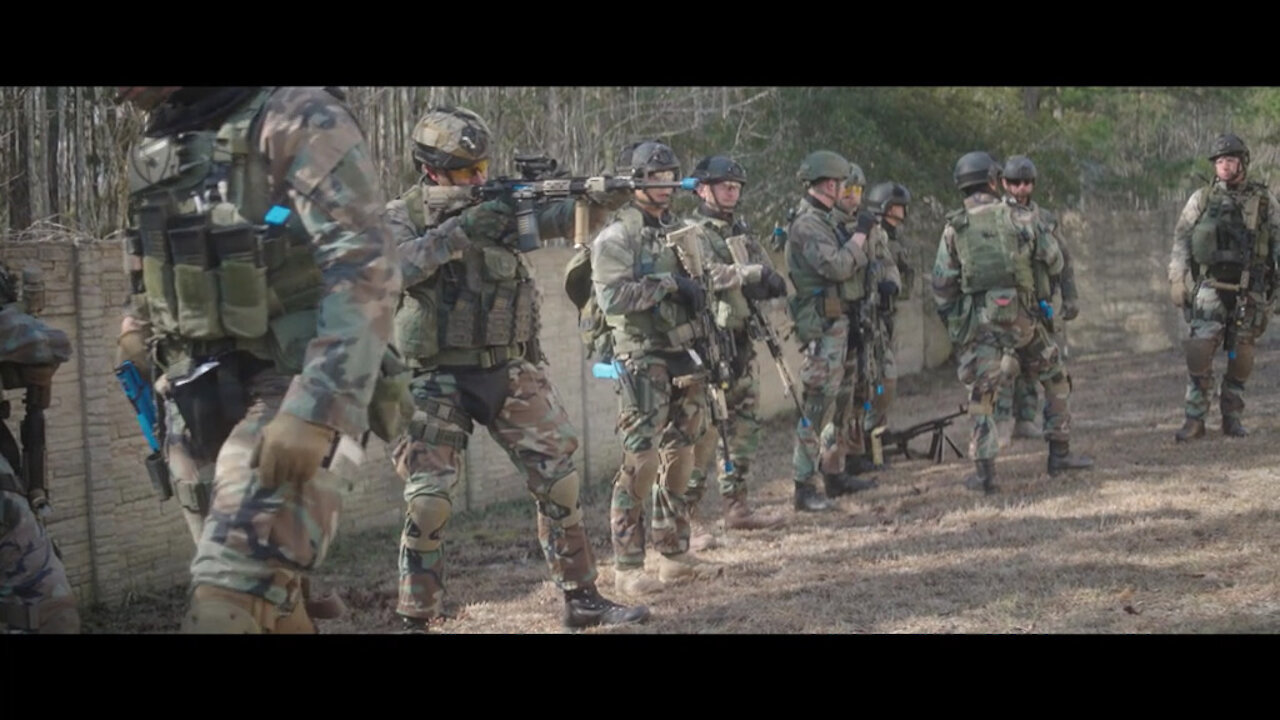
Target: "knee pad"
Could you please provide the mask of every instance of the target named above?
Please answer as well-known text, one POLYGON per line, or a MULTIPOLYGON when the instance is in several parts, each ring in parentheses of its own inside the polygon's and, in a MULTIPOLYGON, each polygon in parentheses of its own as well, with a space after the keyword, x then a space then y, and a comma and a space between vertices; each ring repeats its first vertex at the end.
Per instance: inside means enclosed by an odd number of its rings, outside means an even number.
POLYGON ((432 495, 416 495, 409 501, 407 512, 406 525, 403 542, 406 547, 414 550, 426 552, 439 549, 443 541, 441 534, 451 515, 451 504, 448 499, 432 495))
POLYGON ((1254 362, 1255 352, 1253 343, 1238 343, 1234 360, 1229 358, 1225 376, 1230 379, 1242 385, 1250 377, 1254 362))
POLYGON ((635 452, 624 452, 622 470, 619 474, 618 479, 628 485, 623 488, 635 501, 642 502, 647 497, 658 474, 660 461, 658 449, 654 448, 635 452))
POLYGON ((1213 355, 1218 343, 1212 338, 1194 338, 1186 341, 1184 346, 1186 361, 1189 373, 1193 375, 1204 375, 1209 373, 1211 368, 1213 355))
POLYGON ((681 495, 687 490, 688 482, 694 466, 694 454, 691 448, 678 450, 668 454, 663 469, 664 484, 667 489, 681 495))
POLYGON ((581 478, 578 472, 574 471, 558 479, 551 484, 545 498, 538 498, 540 511, 555 524, 561 527, 572 527, 582 522, 582 513, 579 501, 580 494, 581 478))
POLYGON ((1065 399, 1069 398, 1072 389, 1072 385, 1069 374, 1065 373, 1059 373, 1050 378, 1045 384, 1046 393, 1058 398, 1065 399))

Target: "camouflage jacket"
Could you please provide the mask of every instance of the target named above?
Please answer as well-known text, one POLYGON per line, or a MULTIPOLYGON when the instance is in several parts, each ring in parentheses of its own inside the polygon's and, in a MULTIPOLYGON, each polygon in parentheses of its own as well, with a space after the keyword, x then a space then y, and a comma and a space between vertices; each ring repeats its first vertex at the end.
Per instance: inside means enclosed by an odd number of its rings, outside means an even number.
MULTIPOLYGON (((1057 243, 1062 255, 1063 266, 1059 274, 1051 275, 1054 282, 1060 290, 1063 302, 1074 302, 1079 298, 1074 279, 1074 270, 1069 250, 1062 237, 1060 225, 1055 214, 1038 204, 1032 199, 1024 208, 1033 215, 1036 224, 1042 232, 1052 235, 1057 243)), ((1006 196, 1004 201, 1017 205, 1016 199, 1011 196, 1006 196)))
MULTIPOLYGON (((386 220, 398 249, 405 290, 433 277, 441 266, 458 259, 455 253, 465 247, 469 240, 461 225, 461 212, 478 203, 466 187, 442 187, 423 180, 387 204, 386 220)), ((542 238, 572 238, 575 230, 573 200, 567 199, 546 204, 538 210, 538 229, 542 238)))
POLYGON ((709 267, 716 296, 715 313, 717 323, 723 327, 734 330, 743 330, 749 313, 746 299, 741 290, 742 285, 759 282, 761 278, 761 267, 772 267, 772 263, 763 249, 748 233, 744 225, 731 217, 718 216, 703 204, 687 222, 698 225, 702 231, 700 238, 703 259, 709 267), (735 265, 726 239, 736 236, 746 237, 747 264, 740 267, 735 265))
MULTIPOLYGON (((961 277, 962 269, 959 252, 956 245, 957 235, 955 228, 948 222, 941 235, 933 269, 932 288, 938 315, 948 327, 953 343, 972 339, 977 326, 974 321, 979 313, 980 304, 973 299, 986 293, 965 294, 962 289, 961 277)), ((1015 209, 1010 217, 1024 234, 1033 239, 1029 260, 1033 263, 1041 263, 1053 275, 1061 273, 1063 261, 1057 242, 1051 234, 1041 232, 1032 213, 1015 209)), ((977 192, 965 198, 963 206, 965 213, 988 212, 1002 201, 996 196, 987 192, 977 192)), ((1031 299, 1019 297, 1030 313, 1031 299)))
MULTIPOLYGON (((273 90, 258 117, 256 131, 250 139, 250 158, 267 166, 268 186, 263 190, 271 201, 290 205, 320 270, 321 296, 317 306, 316 335, 307 343, 301 372, 293 378, 280 410, 356 437, 368 429, 368 408, 383 357, 392 335, 392 317, 402 280, 396 253, 384 219, 385 203, 378 173, 360 127, 345 104, 322 87, 281 87, 273 90)), ((146 305, 134 306, 129 313, 146 331, 146 305)))
POLYGON ((837 285, 853 279, 856 273, 868 265, 869 257, 865 247, 858 247, 854 242, 842 242, 837 229, 837 217, 833 211, 822 208, 807 194, 800 205, 787 233, 788 240, 786 250, 788 270, 797 289, 826 285, 837 285))
POLYGON ((1277 209, 1277 199, 1274 193, 1259 184, 1247 183, 1239 189, 1230 189, 1219 179, 1215 177, 1212 185, 1195 190, 1185 205, 1175 225, 1173 242, 1168 270, 1169 283, 1185 282, 1183 278, 1192 272, 1191 242, 1193 229, 1208 206, 1211 194, 1215 192, 1224 192, 1240 196, 1242 200, 1252 193, 1265 192, 1267 201, 1267 216, 1260 219, 1259 226, 1266 225, 1269 242, 1267 253, 1272 268, 1280 266, 1280 213, 1277 209))

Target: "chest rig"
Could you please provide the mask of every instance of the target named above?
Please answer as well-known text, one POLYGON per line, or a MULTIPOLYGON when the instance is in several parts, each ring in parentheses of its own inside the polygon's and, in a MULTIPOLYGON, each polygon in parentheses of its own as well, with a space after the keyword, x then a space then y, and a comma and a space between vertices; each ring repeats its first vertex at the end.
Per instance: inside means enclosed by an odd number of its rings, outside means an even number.
POLYGON ((252 150, 257 120, 271 92, 266 88, 236 109, 215 129, 185 132, 140 142, 129 164, 131 227, 127 230, 128 250, 132 258, 131 291, 144 301, 159 344, 158 361, 165 370, 180 373, 193 362, 235 350, 244 350, 290 374, 300 372, 307 344, 316 333, 316 313, 323 287, 322 275, 314 260, 308 238, 281 188, 271 189, 266 159, 252 150))
MULTIPOLYGON (((715 260, 724 264, 732 265, 734 261, 727 242, 727 238, 746 233, 746 228, 740 221, 728 222, 721 219, 703 216, 696 219, 708 241, 715 260)), ((744 330, 750 310, 740 287, 736 287, 716 292, 714 312, 717 323, 722 327, 732 330, 744 330)))
MULTIPOLYGON (((473 237, 461 259, 445 263, 433 276, 403 293, 395 318, 396 335, 411 366, 423 369, 441 365, 489 368, 526 354, 526 345, 536 340, 540 329, 539 297, 528 266, 522 255, 494 238, 473 237)), ((436 192, 420 183, 403 195, 410 220, 420 235, 471 204, 470 200, 459 202, 457 193, 436 192)))
MULTIPOLYGON (((703 336, 692 321, 693 316, 687 307, 669 295, 647 310, 617 315, 606 315, 606 321, 614 330, 614 350, 618 354, 658 350, 667 351, 680 351, 686 349, 703 336)), ((675 252, 667 243, 666 230, 680 226, 656 226, 645 221, 645 215, 639 208, 629 206, 617 211, 614 221, 621 224, 621 231, 633 253, 633 277, 638 280, 650 275, 682 273, 675 252)))
POLYGON ((1192 231, 1191 249, 1193 262, 1192 270, 1196 279, 1209 278, 1228 283, 1238 283, 1246 266, 1259 262, 1266 263, 1270 242, 1268 227, 1264 220, 1268 212, 1266 187, 1250 181, 1243 190, 1232 192, 1220 183, 1216 183, 1209 189, 1205 207, 1192 231))

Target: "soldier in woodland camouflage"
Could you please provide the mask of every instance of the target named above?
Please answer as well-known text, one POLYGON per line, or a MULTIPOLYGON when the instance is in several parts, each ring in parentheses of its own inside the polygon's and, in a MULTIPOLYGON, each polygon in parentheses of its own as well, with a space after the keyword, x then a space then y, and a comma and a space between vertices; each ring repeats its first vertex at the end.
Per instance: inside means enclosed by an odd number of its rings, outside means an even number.
POLYGON ((183 505, 198 514, 208 505, 191 569, 193 592, 182 630, 194 633, 304 633, 316 631, 302 603, 304 577, 323 563, 339 522, 338 476, 350 470, 349 452, 369 430, 386 439, 402 425, 407 397, 389 343, 401 272, 382 216, 384 201, 363 135, 336 89, 290 87, 134 88, 121 88, 120 98, 149 111, 147 127, 131 158, 129 251, 134 298, 116 360, 132 360, 182 422, 166 441, 174 481, 189 484, 183 505), (213 465, 212 488, 200 486, 213 465))
MULTIPOLYGON (((478 203, 471 191, 486 182, 491 138, 487 124, 469 109, 444 106, 430 110, 414 128, 414 160, 423 173, 422 180, 388 205, 388 222, 400 251, 405 290, 395 320, 398 340, 413 371, 414 419, 392 452, 397 471, 405 481, 406 518, 400 546, 399 613, 409 631, 420 631, 442 616, 445 587, 443 536, 463 469, 464 451, 476 423, 483 424, 524 475, 538 510, 538 537, 552 577, 565 596, 564 625, 571 628, 646 621, 648 608, 622 606, 601 596, 596 587, 597 570, 578 499, 582 479, 571 458, 578 446, 578 434, 547 375, 545 360, 538 345, 539 299, 527 262, 518 248, 514 208, 506 197, 478 203)), ((567 199, 542 206, 537 215, 540 237, 574 237, 574 201, 567 199)), ((594 197, 588 218, 597 228, 610 208, 629 199, 629 191, 594 197)))
MULTIPOLYGON (((794 509, 807 512, 831 509, 830 503, 817 492, 816 477, 821 474, 827 499, 862 490, 876 485, 845 472, 843 466, 848 444, 840 437, 856 430, 856 420, 850 408, 856 376, 856 348, 850 341, 853 305, 866 297, 865 275, 871 260, 867 238, 875 220, 868 214, 857 214, 852 234, 842 233, 835 210, 838 200, 861 194, 862 180, 854 174, 854 168, 844 157, 826 150, 813 152, 804 159, 796 176, 807 188, 788 229, 785 253, 789 275, 797 293, 789 298, 789 311, 804 359, 800 374, 804 389, 803 407, 810 426, 799 421, 793 460, 795 488, 794 509), (821 450, 815 428, 821 428, 821 450), (836 411, 841 399, 847 410, 836 411)), ((857 207, 852 200, 846 199, 846 208, 857 207)))
MULTIPOLYGON (((43 634, 75 634, 81 630, 76 600, 63 564, 33 505, 31 489, 22 482, 20 447, 7 426, 0 422, 0 632, 43 634)), ((48 408, 52 378, 57 368, 71 357, 71 346, 66 334, 45 324, 26 312, 18 297, 16 275, 0 266, 0 375, 5 389, 37 388, 42 407, 48 408)), ((4 398, 5 417, 12 413, 13 402, 4 398)))
POLYGON ((974 422, 969 452, 975 461, 976 473, 964 479, 968 489, 990 493, 995 491, 995 461, 999 447, 994 431, 994 402, 1002 384, 1012 378, 1020 366, 1036 374, 1046 391, 1046 437, 1049 443, 1048 471, 1052 476, 1064 470, 1090 468, 1093 461, 1069 453, 1070 412, 1068 400, 1072 384, 1057 348, 1036 316, 1032 263, 1042 263, 1053 273, 1061 272, 1062 256, 1054 238, 1040 230, 1027 210, 998 200, 999 165, 987 152, 975 151, 959 158, 954 171, 955 183, 965 196, 963 208, 948 213, 934 263, 932 285, 937 311, 948 332, 959 361, 958 375, 969 396, 969 412, 974 422))
MULTIPOLYGON (((732 365, 736 377, 726 394, 732 435, 729 443, 732 472, 721 472, 718 487, 724 502, 724 525, 726 529, 758 529, 778 527, 785 518, 754 512, 747 502, 748 480, 752 459, 759 445, 760 422, 757 412, 759 393, 759 366, 754 345, 747 329, 749 314, 748 301, 761 302, 786 295, 785 279, 775 272, 766 252, 748 233, 746 226, 735 214, 739 197, 747 182, 746 173, 740 164, 727 157, 718 155, 705 158, 694 168, 693 177, 699 180, 698 193, 702 201, 689 221, 701 227, 703 260, 717 267, 731 266, 735 263, 726 240, 737 235, 745 237, 751 267, 745 268, 746 272, 759 274, 762 281, 728 288, 716 294, 713 307, 717 322, 732 333, 737 355, 732 365)), ((710 469, 718 454, 720 438, 713 424, 707 422, 706 431, 694 449, 694 461, 686 496, 692 516, 705 492, 710 469)), ((713 534, 695 531, 689 541, 694 550, 710 548, 716 543, 713 534)))
POLYGON ((1187 202, 1175 226, 1168 276, 1173 304, 1184 312, 1188 325, 1185 353, 1189 377, 1185 397, 1185 423, 1175 436, 1177 443, 1205 436, 1205 420, 1213 390, 1213 357, 1220 343, 1229 356, 1219 391, 1222 434, 1237 437, 1248 435, 1241 419, 1244 408, 1244 389, 1253 369, 1256 341, 1266 330, 1276 287, 1276 272, 1280 257, 1280 219, 1275 196, 1263 183, 1247 179, 1250 155, 1244 141, 1230 132, 1216 137, 1209 154, 1216 176, 1209 186, 1197 189, 1187 202))
MULTIPOLYGON (((619 210, 594 241, 591 252, 593 285, 596 301, 612 331, 614 361, 622 384, 618 429, 623 448, 623 462, 614 480, 611 505, 616 589, 630 595, 660 592, 664 585, 721 574, 721 566, 702 561, 689 552, 690 522, 686 494, 694 463, 694 446, 708 425, 706 373, 697 366, 689 352, 706 337, 697 317, 706 310, 707 294, 762 280, 724 265, 712 269, 713 287, 709 289, 683 272, 679 258, 666 237, 669 232, 685 226, 670 214, 672 188, 635 189, 631 204, 619 210), (651 526, 653 547, 660 553, 657 581, 644 574, 645 547, 644 504, 657 483, 651 526)), ((648 139, 623 148, 620 173, 650 181, 672 182, 679 179, 680 164, 670 146, 648 139)))
MULTIPOLYGON (((1036 168, 1027 156, 1014 155, 1006 161, 1001 182, 1005 192, 1005 201, 1025 207, 1033 216, 1041 231, 1052 235, 1058 243, 1063 259, 1061 274, 1050 276, 1046 268, 1037 267, 1036 271, 1049 277, 1048 295, 1040 298, 1051 306, 1053 288, 1059 288, 1061 295, 1060 310, 1050 318, 1041 313, 1040 318, 1052 335, 1054 325, 1075 319, 1079 312, 1073 266, 1068 248, 1061 235, 1056 216, 1032 200, 1036 178, 1036 168)), ((997 399, 995 416, 1000 447, 1006 447, 1013 438, 1041 439, 1043 434, 1036 421, 1039 414, 1037 384, 1034 376, 1025 371, 1016 376, 1013 382, 1004 384, 997 399)))
MULTIPOLYGON (((874 254, 884 268, 874 288, 867 288, 873 295, 868 301, 879 303, 875 316, 880 325, 871 334, 871 341, 877 344, 876 355, 881 358, 879 365, 879 392, 872 392, 870 398, 860 395, 854 399, 857 406, 867 408, 862 420, 862 437, 867 437, 874 429, 888 424, 888 412, 896 395, 897 371, 895 353, 896 344, 895 319, 899 302, 908 299, 915 277, 915 268, 903 244, 900 227, 905 223, 911 196, 906 186, 893 182, 885 182, 872 187, 865 198, 864 209, 876 217, 877 223, 870 235, 874 254)), ((870 448, 864 443, 863 454, 851 456, 846 470, 853 473, 868 472, 877 468, 870 455, 870 448)), ((859 388, 868 388, 868 383, 859 383, 859 388)))

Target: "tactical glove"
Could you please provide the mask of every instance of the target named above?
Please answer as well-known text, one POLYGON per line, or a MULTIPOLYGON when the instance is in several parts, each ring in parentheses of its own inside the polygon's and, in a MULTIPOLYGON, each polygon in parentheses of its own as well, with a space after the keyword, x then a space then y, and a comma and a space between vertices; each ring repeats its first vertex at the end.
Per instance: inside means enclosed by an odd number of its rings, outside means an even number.
POLYGON ((304 420, 288 412, 280 411, 262 430, 250 460, 250 468, 258 468, 261 484, 265 488, 272 489, 287 483, 301 484, 312 479, 332 447, 336 436, 334 429, 304 420))
POLYGON ((460 214, 460 227, 471 240, 487 240, 499 242, 516 232, 515 216, 513 207, 503 199, 493 199, 469 207, 460 214))
POLYGON ((1074 300, 1064 300, 1062 305, 1060 317, 1065 321, 1069 321, 1075 319, 1079 313, 1079 308, 1074 300))
POLYGON ((877 286, 877 289, 882 299, 886 300, 898 294, 899 290, 899 285, 891 280, 880 280, 877 286))
POLYGON ((862 212, 858 214, 855 229, 855 233, 868 234, 876 223, 876 219, 874 215, 869 212, 862 212))
POLYGON ((753 300, 765 300, 777 297, 785 297, 787 293, 787 287, 784 278, 771 268, 764 266, 761 271, 761 278, 759 282, 743 287, 744 295, 753 300))
POLYGON ((677 285, 677 293, 682 303, 690 307, 694 313, 700 312, 706 308, 706 292, 700 284, 689 278, 678 275, 672 275, 677 285))

